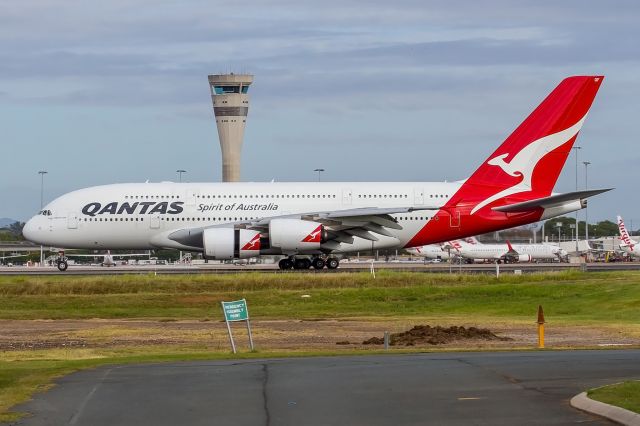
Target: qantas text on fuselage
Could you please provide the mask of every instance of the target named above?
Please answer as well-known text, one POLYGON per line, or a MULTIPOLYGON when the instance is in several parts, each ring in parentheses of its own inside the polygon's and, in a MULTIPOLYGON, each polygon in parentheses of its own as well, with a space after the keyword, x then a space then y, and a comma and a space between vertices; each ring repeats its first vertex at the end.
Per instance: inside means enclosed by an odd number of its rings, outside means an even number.
MULTIPOLYGON (((24 234, 29 240, 43 244, 71 248, 134 248, 138 249, 171 248, 203 252, 206 257, 217 259, 245 258, 263 254, 279 254, 289 256, 309 255, 313 260, 332 258, 337 254, 380 248, 412 247, 441 242, 531 223, 584 208, 587 197, 602 191, 597 190, 563 194, 551 193, 602 81, 601 76, 581 76, 564 79, 524 121, 479 167, 468 179, 459 182, 267 183, 159 183, 106 185, 75 191, 55 199, 25 225, 24 234)), ((323 266, 323 260, 313 264, 323 266)))

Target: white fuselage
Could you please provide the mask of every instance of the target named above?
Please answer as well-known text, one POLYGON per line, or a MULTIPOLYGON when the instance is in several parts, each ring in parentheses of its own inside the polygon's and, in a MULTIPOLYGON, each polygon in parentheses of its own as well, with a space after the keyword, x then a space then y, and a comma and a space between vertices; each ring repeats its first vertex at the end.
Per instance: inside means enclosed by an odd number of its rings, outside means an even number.
POLYGON ((423 257, 427 259, 436 259, 447 260, 451 258, 455 254, 455 250, 451 252, 451 257, 448 250, 444 250, 441 246, 436 244, 426 245, 412 248, 408 248, 407 251, 414 256, 423 257))
POLYGON ((623 245, 625 244, 620 245, 620 249, 631 256, 636 257, 640 257, 640 245, 639 245, 635 243, 631 245, 623 245))
POLYGON ((403 229, 390 229, 392 236, 380 236, 376 242, 356 237, 352 244, 342 243, 335 252, 350 252, 380 248, 403 248, 435 215, 437 211, 460 187, 460 183, 267 183, 168 183, 117 184, 93 187, 75 191, 62 196, 49 203, 44 209, 48 214, 35 216, 26 224, 24 232, 28 239, 41 244, 68 248, 137 249, 151 249, 163 247, 181 248, 168 239, 168 235, 177 230, 217 226, 278 216, 373 207, 383 208, 416 207, 431 209, 392 215, 403 229))
MULTIPOLYGON (((481 260, 485 259, 490 260, 499 259, 503 257, 509 252, 509 248, 507 244, 465 244, 456 250, 462 258, 466 259, 481 260)), ((512 244, 512 248, 516 251, 518 255, 522 255, 529 256, 531 260, 555 259, 562 255, 562 250, 557 246, 549 244, 512 244)))

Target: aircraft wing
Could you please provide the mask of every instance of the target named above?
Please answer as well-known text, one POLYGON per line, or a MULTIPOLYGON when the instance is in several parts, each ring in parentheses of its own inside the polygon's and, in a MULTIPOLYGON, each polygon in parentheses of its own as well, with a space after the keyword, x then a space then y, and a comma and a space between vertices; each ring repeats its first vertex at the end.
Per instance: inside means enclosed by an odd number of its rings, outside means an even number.
POLYGON ((323 211, 265 217, 254 220, 214 225, 205 227, 183 229, 175 231, 168 236, 169 239, 187 246, 194 246, 198 241, 202 241, 201 236, 204 228, 219 228, 232 226, 237 229, 250 229, 264 232, 268 231, 270 220, 286 218, 305 220, 323 224, 328 233, 328 240, 321 246, 328 250, 338 247, 339 243, 352 244, 355 236, 372 241, 378 241, 380 236, 394 237, 388 229, 402 229, 401 225, 393 219, 392 214, 431 210, 436 211, 440 208, 423 208, 409 207, 387 208, 366 207, 333 211, 323 211))
POLYGON ((408 213, 416 211, 433 210, 438 210, 438 208, 417 208, 413 207, 387 208, 365 207, 367 208, 359 208, 325 212, 316 212, 264 218, 244 226, 249 229, 262 230, 267 230, 270 221, 277 218, 293 218, 311 221, 323 224, 329 235, 328 242, 324 246, 333 241, 337 243, 352 243, 355 236, 372 241, 378 241, 380 235, 393 237, 388 228, 400 230, 402 226, 389 215, 400 213, 408 213))

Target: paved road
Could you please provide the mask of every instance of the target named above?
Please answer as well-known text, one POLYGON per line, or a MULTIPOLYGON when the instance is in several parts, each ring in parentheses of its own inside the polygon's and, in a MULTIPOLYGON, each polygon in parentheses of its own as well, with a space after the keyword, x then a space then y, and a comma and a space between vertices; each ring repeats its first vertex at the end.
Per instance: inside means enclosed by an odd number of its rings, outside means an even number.
MULTIPOLYGON (((371 267, 371 262, 348 263, 344 262, 340 265, 339 269, 331 271, 326 269, 319 271, 312 270, 304 271, 280 271, 275 264, 240 265, 220 264, 215 263, 187 266, 162 265, 154 266, 143 265, 137 266, 132 265, 112 267, 88 266, 79 266, 71 265, 66 272, 59 272, 56 267, 12 267, 0 266, 0 275, 107 275, 130 274, 220 274, 244 272, 248 271, 268 273, 302 273, 369 272, 371 267)), ((532 263, 500 265, 500 273, 511 273, 518 269, 524 273, 551 271, 559 271, 571 269, 582 269, 588 271, 607 271, 640 270, 640 262, 626 262, 624 263, 591 263, 586 265, 559 263, 536 264, 532 263)), ((454 272, 495 274, 496 268, 494 264, 452 265, 451 269, 448 264, 424 264, 420 262, 380 262, 374 264, 375 269, 389 269, 410 272, 439 273, 454 272)))
POLYGON ((107 367, 76 373, 59 380, 58 386, 17 409, 35 414, 17 424, 28 426, 55 425, 155 425, 371 425, 564 425, 577 423, 604 424, 610 423, 571 408, 568 403, 569 398, 587 388, 632 378, 640 378, 640 351, 567 351, 496 353, 463 353, 201 362, 107 367))

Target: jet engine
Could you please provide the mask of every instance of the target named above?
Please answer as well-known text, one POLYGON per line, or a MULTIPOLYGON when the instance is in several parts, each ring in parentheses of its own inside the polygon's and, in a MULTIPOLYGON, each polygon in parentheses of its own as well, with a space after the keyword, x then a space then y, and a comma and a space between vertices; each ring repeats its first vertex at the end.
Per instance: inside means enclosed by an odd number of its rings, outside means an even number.
POLYGON ((260 233, 252 230, 227 228, 209 228, 203 230, 203 246, 205 258, 211 259, 224 260, 238 258, 248 258, 260 255, 260 233))
POLYGON ((279 248, 284 254, 293 254, 301 251, 308 250, 319 249, 321 244, 325 242, 327 238, 325 229, 323 225, 315 222, 296 219, 272 219, 269 224, 269 235, 271 247, 279 248))
POLYGON ((515 256, 514 257, 516 262, 530 262, 532 259, 531 255, 527 254, 519 254, 515 256))

